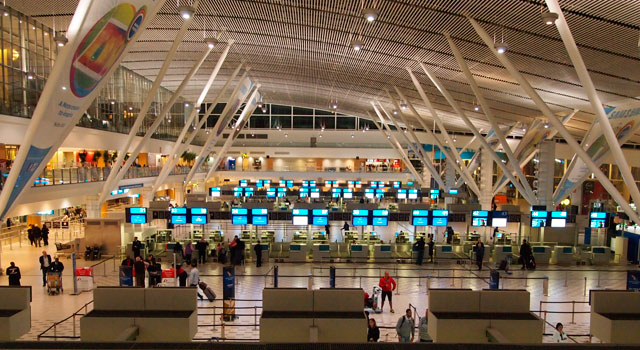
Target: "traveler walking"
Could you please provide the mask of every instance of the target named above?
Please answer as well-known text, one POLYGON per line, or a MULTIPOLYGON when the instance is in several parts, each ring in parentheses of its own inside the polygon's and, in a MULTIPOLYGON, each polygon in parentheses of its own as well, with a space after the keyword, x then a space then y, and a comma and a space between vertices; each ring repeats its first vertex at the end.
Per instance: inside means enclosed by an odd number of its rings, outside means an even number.
POLYGON ((478 271, 482 270, 483 260, 485 249, 484 243, 479 239, 475 246, 476 248, 476 264, 478 267, 478 271))
POLYGON ((34 236, 33 225, 29 225, 27 232, 28 234, 28 238, 30 242, 30 245, 34 246, 34 236))
POLYGON ((525 238, 520 248, 520 258, 522 261, 522 268, 523 270, 527 268, 527 265, 531 259, 531 247, 527 241, 525 238))
POLYGON ((396 326, 396 332, 398 337, 398 341, 402 343, 408 343, 413 342, 414 338, 415 329, 414 325, 415 323, 412 317, 411 309, 409 307, 403 316, 398 319, 396 326))
POLYGON ((19 267, 15 266, 15 262, 10 262, 10 266, 6 270, 6 275, 8 276, 9 282, 9 286, 20 286, 20 283, 21 275, 19 267))
POLYGON ((185 257, 184 257, 188 265, 190 265, 191 264, 193 251, 194 250, 193 245, 191 241, 190 241, 186 244, 185 249, 185 257))
POLYGON ((416 248, 417 252, 416 265, 422 265, 425 249, 425 242, 424 237, 420 237, 413 245, 413 247, 416 248))
POLYGON ((44 224, 41 230, 41 233, 43 241, 44 246, 48 246, 49 234, 49 229, 46 224, 44 224))
POLYGON ((64 266, 62 262, 60 262, 58 257, 55 257, 53 262, 51 264, 50 271, 59 274, 60 288, 60 289, 63 293, 62 273, 64 269, 64 266))
POLYGON ((370 342, 378 342, 380 336, 380 332, 375 319, 371 318, 368 319, 368 324, 367 341, 370 342))
POLYGON ((177 255, 175 256, 180 259, 182 259, 178 261, 184 260, 184 253, 183 248, 179 241, 176 241, 173 248, 173 253, 177 255))
POLYGON ((434 259, 434 246, 435 244, 432 237, 429 238, 428 246, 428 250, 430 262, 433 263, 434 259))
POLYGON ((181 264, 178 269, 177 273, 177 277, 179 281, 179 286, 182 287, 186 287, 187 285, 188 274, 183 267, 183 264, 181 264))
POLYGON ((197 242, 196 247, 198 251, 198 257, 199 263, 204 264, 206 261, 206 251, 209 244, 209 243, 205 241, 204 237, 200 237, 202 238, 197 242))
POLYGON ((382 290, 382 303, 380 309, 382 311, 384 307, 385 299, 387 298, 389 299, 390 311, 391 313, 395 313, 394 312, 392 301, 392 293, 396 288, 396 283, 394 279, 390 277, 388 271, 385 271, 384 275, 379 282, 379 286, 382 290))
POLYGON ((43 287, 46 286, 46 275, 50 268, 52 261, 51 256, 46 253, 48 252, 44 251, 43 251, 41 256, 39 257, 40 267, 40 268, 42 272, 43 283, 43 287))
POLYGON ((139 255, 135 257, 134 267, 135 277, 135 286, 138 287, 144 288, 145 286, 145 277, 146 265, 139 255))
POLYGON ((255 245, 254 244, 254 249, 256 257, 256 267, 261 267, 262 263, 262 246, 260 242, 260 240, 259 239, 255 245))
POLYGON ((189 273, 188 281, 190 287, 194 287, 196 288, 197 296, 202 300, 204 299, 202 295, 200 293, 198 289, 199 289, 199 285, 200 279, 199 271, 197 267, 197 263, 194 259, 191 264, 191 269, 189 273))

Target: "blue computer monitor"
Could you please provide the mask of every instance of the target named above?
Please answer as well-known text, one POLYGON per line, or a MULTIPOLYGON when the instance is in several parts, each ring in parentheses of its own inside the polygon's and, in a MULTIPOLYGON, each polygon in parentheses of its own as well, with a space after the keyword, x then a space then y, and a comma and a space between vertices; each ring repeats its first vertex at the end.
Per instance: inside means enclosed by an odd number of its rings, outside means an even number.
POLYGON ((448 220, 448 218, 446 217, 433 217, 432 220, 432 226, 443 227, 443 226, 447 226, 448 220))
POLYGON ((237 216, 232 216, 232 224, 235 225, 247 225, 248 221, 248 217, 245 215, 235 215, 237 216))
POLYGON ((545 218, 532 218, 531 223, 531 227, 536 228, 545 227, 547 219, 545 218))
POLYGON ((267 225, 268 223, 268 216, 264 215, 266 216, 258 215, 260 216, 252 216, 252 225, 267 225))
POLYGON ((367 226, 368 224, 368 217, 366 216, 354 216, 352 220, 353 227, 354 226, 367 226))
POLYGON ((412 219, 412 225, 415 226, 429 226, 429 218, 427 217, 420 217, 414 216, 412 219))
POLYGON ((207 216, 205 215, 192 215, 191 218, 191 223, 194 224, 203 224, 201 225, 207 224, 207 216))
POLYGON ((175 225, 178 224, 187 224, 187 219, 186 215, 172 215, 171 218, 171 223, 175 225))
POLYGON ((373 217, 372 221, 372 225, 375 226, 388 226, 388 218, 386 217, 373 217))
POLYGON ((147 222, 147 218, 146 214, 132 214, 134 215, 130 215, 130 223, 133 224, 146 224, 147 222))
POLYGON ((328 224, 328 217, 326 216, 314 216, 313 219, 313 225, 316 225, 323 226, 328 224))

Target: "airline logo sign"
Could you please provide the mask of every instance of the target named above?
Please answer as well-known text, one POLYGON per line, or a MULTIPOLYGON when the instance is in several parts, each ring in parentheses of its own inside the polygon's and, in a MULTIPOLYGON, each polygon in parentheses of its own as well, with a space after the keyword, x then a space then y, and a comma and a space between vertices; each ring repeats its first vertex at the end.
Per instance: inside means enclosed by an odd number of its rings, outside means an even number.
POLYGON ((59 48, 60 52, 33 114, 29 128, 8 179, 11 188, 5 188, 0 198, 0 217, 4 216, 26 186, 36 177, 59 147, 101 89, 103 85, 142 30, 166 1, 162 0, 118 0, 102 1, 80 0, 67 31, 68 42, 65 47, 59 48))

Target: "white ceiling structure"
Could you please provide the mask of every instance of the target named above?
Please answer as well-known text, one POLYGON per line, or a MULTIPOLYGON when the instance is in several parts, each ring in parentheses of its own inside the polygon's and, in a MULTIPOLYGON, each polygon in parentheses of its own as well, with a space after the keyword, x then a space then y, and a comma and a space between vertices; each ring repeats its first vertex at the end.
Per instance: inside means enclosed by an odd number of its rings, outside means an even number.
MULTIPOLYGON (((384 90, 397 86, 426 118, 428 114, 404 67, 411 67, 437 109, 441 111, 452 130, 467 129, 419 67, 417 61, 423 62, 438 76, 479 128, 491 128, 485 116, 473 109, 475 99, 442 33, 448 31, 458 46, 500 123, 509 124, 519 121, 527 125, 542 114, 477 35, 463 13, 469 13, 491 34, 509 43, 507 55, 557 115, 567 115, 575 108, 581 110, 567 126, 574 135, 582 135, 590 126, 593 116, 586 94, 580 83, 555 26, 545 25, 541 20, 541 0, 201 0, 187 34, 161 85, 174 90, 205 47, 202 41, 204 34, 222 33, 222 40, 234 39, 235 43, 209 95, 214 97, 237 65, 244 60, 251 66, 251 78, 260 83, 267 102, 328 109, 332 100, 338 100, 338 112, 363 116, 372 109, 370 101, 377 98, 392 108, 384 90), (368 23, 360 12, 364 7, 375 7, 379 12, 378 20, 368 23), (354 51, 349 42, 360 37, 363 43, 361 51, 354 51)), ((617 105, 640 100, 640 0, 559 0, 560 4, 601 99, 604 104, 617 105)), ((123 61, 123 65, 150 79, 154 79, 182 22, 178 13, 176 0, 167 0, 164 6, 123 61)), ((64 30, 70 21, 78 0, 7 0, 6 4, 50 26, 64 30)), ((218 45, 182 95, 195 101, 225 45, 218 45)), ((180 5, 190 4, 193 0, 181 0, 180 5)), ((640 142, 637 136, 632 141, 640 142)))

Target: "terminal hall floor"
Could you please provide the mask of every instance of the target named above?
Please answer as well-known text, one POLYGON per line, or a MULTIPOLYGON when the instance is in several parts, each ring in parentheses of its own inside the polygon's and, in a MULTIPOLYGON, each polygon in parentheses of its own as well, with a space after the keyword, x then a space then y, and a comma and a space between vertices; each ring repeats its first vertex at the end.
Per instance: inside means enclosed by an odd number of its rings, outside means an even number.
MULTIPOLYGON (((310 273, 313 277, 313 288, 329 288, 329 265, 337 266, 336 287, 361 287, 370 294, 384 271, 389 271, 399 285, 393 296, 395 313, 390 313, 387 302, 383 313, 372 315, 381 327, 390 327, 381 329, 381 341, 396 341, 394 327, 397 320, 409 305, 414 306, 422 317, 428 305, 427 290, 427 275, 431 288, 471 288, 476 290, 488 287, 489 272, 488 267, 479 272, 471 265, 442 262, 438 264, 427 264, 420 267, 410 264, 390 264, 342 263, 330 264, 308 263, 279 263, 279 287, 308 287, 310 273)), ((617 266, 604 267, 586 266, 559 267, 555 266, 540 266, 536 271, 522 271, 516 264, 512 274, 500 280, 501 289, 527 289, 531 294, 531 311, 547 310, 546 316, 547 324, 545 333, 551 333, 551 325, 561 321, 565 326, 565 331, 578 342, 587 342, 589 331, 588 297, 589 289, 624 289, 626 285, 626 268, 617 266), (544 295, 543 285, 544 275, 549 278, 548 296, 544 295), (563 302, 559 303, 543 303, 541 308, 541 301, 563 302)), ((21 248, 15 244, 11 250, 5 245, 2 252, 2 266, 7 268, 9 261, 15 261, 22 271, 22 285, 33 285, 32 318, 32 329, 20 339, 33 340, 55 322, 63 320, 93 300, 90 291, 73 296, 71 259, 61 258, 66 267, 63 276, 64 294, 49 296, 43 286, 38 260, 43 248, 27 246, 23 243, 21 248)), ((257 340, 259 336, 258 326, 262 294, 263 287, 272 287, 274 263, 267 263, 258 269, 253 264, 238 268, 236 272, 236 299, 248 301, 238 301, 236 314, 243 315, 238 320, 225 323, 224 338, 243 340, 257 340)), ((217 302, 199 301, 199 331, 195 339, 203 340, 221 336, 220 318, 216 317, 214 326, 213 310, 217 314, 222 313, 222 268, 220 264, 211 262, 199 266, 202 280, 212 286, 218 297, 217 302)), ((103 263, 78 259, 77 267, 94 265, 94 286, 118 286, 117 268, 121 261, 109 260, 103 263)), ((73 318, 60 324, 55 328, 55 334, 59 337, 73 336, 73 318)), ((45 249, 51 254, 55 253, 55 247, 52 243, 45 249)), ((8 284, 7 276, 1 276, 0 283, 4 285, 8 284)), ((76 335, 79 335, 79 315, 76 319, 76 335)), ((44 336, 54 336, 54 330, 50 329, 44 336)), ((169 268, 169 262, 163 261, 163 268, 169 268)), ((551 337, 547 336, 543 340, 550 341, 551 337)))

